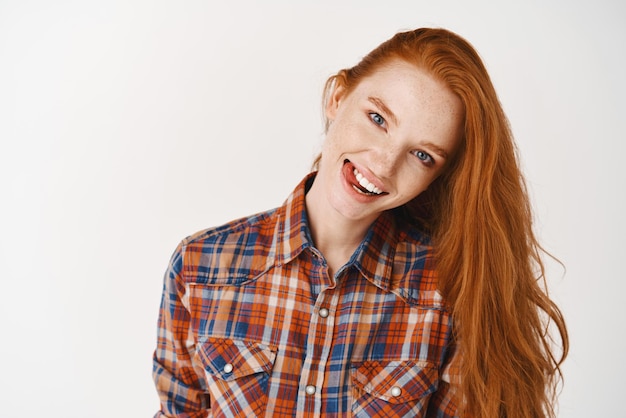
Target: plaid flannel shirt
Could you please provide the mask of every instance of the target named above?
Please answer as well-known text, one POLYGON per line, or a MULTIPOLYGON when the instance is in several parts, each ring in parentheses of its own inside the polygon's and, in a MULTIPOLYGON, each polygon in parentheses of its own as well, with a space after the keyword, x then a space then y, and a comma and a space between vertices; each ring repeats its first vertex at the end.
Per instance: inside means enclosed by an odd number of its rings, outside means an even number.
POLYGON ((267 416, 290 417, 457 417, 458 400, 450 381, 450 365, 453 352, 451 319, 438 291, 429 239, 416 230, 400 225, 391 213, 384 213, 375 222, 347 264, 329 278, 325 257, 314 247, 309 230, 305 207, 305 187, 314 178, 310 175, 302 181, 285 203, 279 208, 200 232, 183 240, 174 253, 165 276, 158 326, 157 346, 154 355, 153 377, 161 400, 161 409, 154 417, 248 417, 267 416))

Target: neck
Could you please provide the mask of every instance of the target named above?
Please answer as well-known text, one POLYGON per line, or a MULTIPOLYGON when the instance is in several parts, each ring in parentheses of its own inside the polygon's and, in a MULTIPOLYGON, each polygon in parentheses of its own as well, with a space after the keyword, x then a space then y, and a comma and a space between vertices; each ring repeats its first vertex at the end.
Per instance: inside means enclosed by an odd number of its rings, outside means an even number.
POLYGON ((306 206, 310 229, 315 246, 324 256, 332 272, 336 272, 348 261, 363 239, 369 227, 374 220, 364 219, 348 219, 334 209, 315 186, 315 182, 306 196, 306 206))

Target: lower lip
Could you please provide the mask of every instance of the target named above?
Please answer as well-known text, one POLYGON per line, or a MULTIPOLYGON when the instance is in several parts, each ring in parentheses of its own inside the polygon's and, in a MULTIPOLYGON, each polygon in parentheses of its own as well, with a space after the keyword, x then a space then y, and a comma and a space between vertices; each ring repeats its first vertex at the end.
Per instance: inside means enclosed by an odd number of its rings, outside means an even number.
POLYGON ((379 195, 367 195, 363 194, 355 189, 359 184, 354 174, 354 166, 350 162, 344 163, 342 171, 344 179, 344 189, 354 198, 361 202, 367 203, 372 201, 381 196, 379 195))

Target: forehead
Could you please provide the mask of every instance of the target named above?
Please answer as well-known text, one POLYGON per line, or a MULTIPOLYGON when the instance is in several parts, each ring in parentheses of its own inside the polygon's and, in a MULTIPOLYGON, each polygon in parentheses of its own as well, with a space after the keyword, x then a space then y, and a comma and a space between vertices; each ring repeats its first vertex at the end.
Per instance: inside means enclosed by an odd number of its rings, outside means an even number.
POLYGON ((361 80, 355 87, 353 91, 354 95, 363 98, 375 97, 381 100, 390 107, 392 111, 402 113, 403 111, 410 112, 416 111, 421 112, 427 110, 431 113, 454 114, 455 117, 463 113, 463 106, 459 97, 443 82, 423 68, 400 59, 395 59, 378 67, 376 71, 361 80))

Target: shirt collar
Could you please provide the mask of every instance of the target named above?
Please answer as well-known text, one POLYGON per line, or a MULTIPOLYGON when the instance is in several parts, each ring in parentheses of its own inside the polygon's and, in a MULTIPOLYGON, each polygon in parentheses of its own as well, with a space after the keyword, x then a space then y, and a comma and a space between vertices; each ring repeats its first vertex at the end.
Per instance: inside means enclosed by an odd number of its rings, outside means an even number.
POLYGON ((399 237, 398 231, 394 217, 389 211, 381 214, 370 227, 364 239, 353 255, 351 260, 364 277, 377 286, 385 290, 389 290, 390 284, 390 280, 393 270, 394 258, 399 237))
POLYGON ((284 264, 289 262, 300 254, 305 248, 313 246, 313 242, 311 237, 306 210, 305 198, 306 192, 312 183, 316 173, 310 173, 297 185, 295 189, 282 206, 277 211, 277 234, 276 238, 277 246, 277 263, 284 264))

